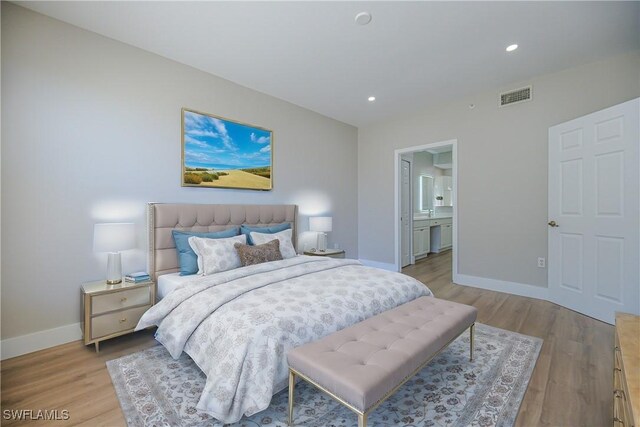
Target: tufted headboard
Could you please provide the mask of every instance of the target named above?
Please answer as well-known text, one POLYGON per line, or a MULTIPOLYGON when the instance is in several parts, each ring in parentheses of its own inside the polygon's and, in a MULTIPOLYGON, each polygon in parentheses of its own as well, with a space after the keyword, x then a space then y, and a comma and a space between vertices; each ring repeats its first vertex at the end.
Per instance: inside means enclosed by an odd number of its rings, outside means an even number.
POLYGON ((178 271, 178 259, 174 241, 171 233, 173 229, 199 232, 218 231, 245 224, 255 226, 267 226, 285 223, 291 223, 293 244, 297 249, 297 205, 232 205, 210 204, 176 204, 148 203, 148 269, 154 281, 158 276, 178 271))

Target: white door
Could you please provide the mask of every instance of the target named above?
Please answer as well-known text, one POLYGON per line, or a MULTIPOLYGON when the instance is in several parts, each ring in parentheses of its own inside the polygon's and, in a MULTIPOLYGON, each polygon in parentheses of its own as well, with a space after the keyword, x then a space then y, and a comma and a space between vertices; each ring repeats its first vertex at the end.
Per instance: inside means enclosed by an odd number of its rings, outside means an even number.
POLYGON ((549 290, 553 302, 612 324, 616 310, 640 315, 640 174, 639 140, 640 136, 640 99, 636 99, 556 126, 549 128, 549 216, 548 243, 549 290))
POLYGON ((411 173, 410 162, 402 159, 401 164, 401 246, 401 253, 402 255, 401 266, 404 267, 411 264, 411 256, 412 250, 411 237, 412 233, 411 208, 411 173))

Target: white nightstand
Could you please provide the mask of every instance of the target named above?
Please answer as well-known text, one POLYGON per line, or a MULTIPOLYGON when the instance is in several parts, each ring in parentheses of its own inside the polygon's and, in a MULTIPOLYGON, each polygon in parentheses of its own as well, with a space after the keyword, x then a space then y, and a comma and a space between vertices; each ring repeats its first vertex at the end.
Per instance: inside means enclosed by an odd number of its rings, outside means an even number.
POLYGON ((82 284, 82 297, 84 317, 83 332, 85 345, 95 343, 96 352, 99 352, 99 343, 104 340, 133 332, 140 318, 155 303, 156 293, 155 283, 151 281, 136 284, 124 282, 114 285, 109 285, 104 280, 96 282, 82 284))
POLYGON ((313 252, 309 251, 304 251, 304 255, 315 256, 322 256, 334 258, 345 258, 345 251, 340 249, 328 249, 323 252, 317 250, 313 252))

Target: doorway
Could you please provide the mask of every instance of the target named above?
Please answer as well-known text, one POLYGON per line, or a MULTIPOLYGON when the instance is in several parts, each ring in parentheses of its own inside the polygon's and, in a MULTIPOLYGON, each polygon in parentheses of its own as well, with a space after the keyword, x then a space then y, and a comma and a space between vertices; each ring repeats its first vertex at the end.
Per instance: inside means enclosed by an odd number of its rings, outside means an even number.
POLYGON ((452 271, 455 275, 457 269, 457 139, 394 150, 395 178, 395 268, 398 272, 407 265, 426 262, 437 254, 451 250, 452 271), (410 176, 409 186, 406 181, 408 172, 410 176))

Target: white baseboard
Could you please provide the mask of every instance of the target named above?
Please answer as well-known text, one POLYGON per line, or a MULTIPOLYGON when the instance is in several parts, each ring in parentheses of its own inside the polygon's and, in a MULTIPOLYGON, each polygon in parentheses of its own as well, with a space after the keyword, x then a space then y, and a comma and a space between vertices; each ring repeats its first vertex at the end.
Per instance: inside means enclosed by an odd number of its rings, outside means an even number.
POLYGON ((395 264, 391 263, 386 263, 375 261, 364 259, 359 259, 359 260, 363 265, 382 269, 396 272, 397 270, 395 264))
POLYGON ((82 332, 80 322, 55 328, 11 338, 3 339, 0 343, 1 360, 7 359, 36 351, 82 339, 82 332))
POLYGON ((455 274, 452 281, 457 284, 479 288, 506 293, 549 301, 549 293, 547 287, 541 287, 525 284, 481 277, 459 274, 455 274))

